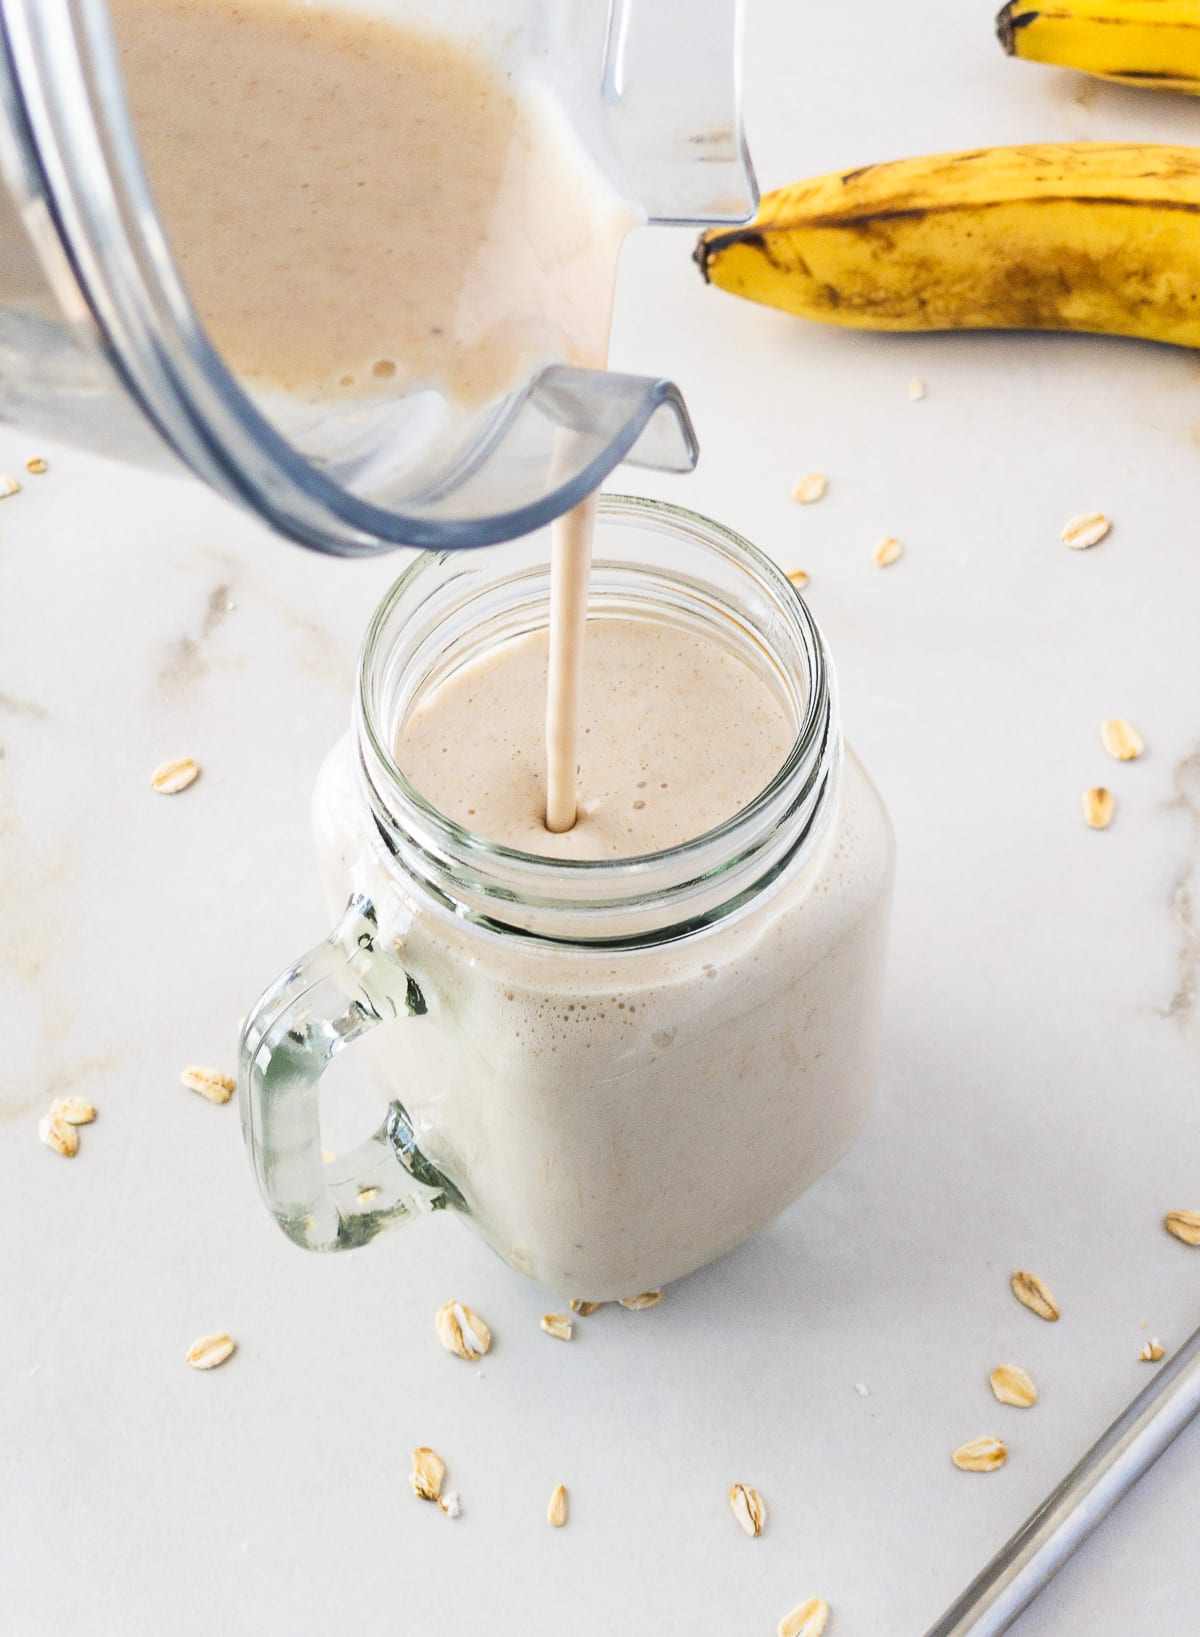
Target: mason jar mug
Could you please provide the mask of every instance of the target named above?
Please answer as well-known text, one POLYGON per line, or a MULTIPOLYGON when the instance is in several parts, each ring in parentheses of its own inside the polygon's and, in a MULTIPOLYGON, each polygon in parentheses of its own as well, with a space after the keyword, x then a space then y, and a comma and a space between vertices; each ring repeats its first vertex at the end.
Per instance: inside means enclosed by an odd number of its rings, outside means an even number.
POLYGON ((419 700, 456 668, 549 619, 549 550, 536 536, 478 553, 420 557, 396 583, 375 615, 362 651, 352 733, 329 757, 315 790, 314 819, 322 877, 337 929, 263 995, 244 1028, 239 1063, 244 1130, 265 1202, 287 1235, 311 1250, 352 1248, 417 1214, 441 1210, 461 1216, 514 1267, 564 1296, 606 1301, 658 1288, 730 1250, 787 1206, 846 1150, 867 1113, 875 1071, 893 863, 891 828, 877 792, 842 740, 829 654, 804 601, 779 569, 744 539, 694 514, 646 500, 602 500, 588 617, 664 623, 709 637, 764 677, 789 716, 792 746, 773 779, 727 821, 682 845, 647 856, 586 862, 521 854, 470 833, 434 809, 406 778, 393 755, 400 729, 419 700), (324 1150, 319 1103, 322 1075, 334 1057, 362 1035, 387 1107, 375 1133, 338 1157, 324 1150))

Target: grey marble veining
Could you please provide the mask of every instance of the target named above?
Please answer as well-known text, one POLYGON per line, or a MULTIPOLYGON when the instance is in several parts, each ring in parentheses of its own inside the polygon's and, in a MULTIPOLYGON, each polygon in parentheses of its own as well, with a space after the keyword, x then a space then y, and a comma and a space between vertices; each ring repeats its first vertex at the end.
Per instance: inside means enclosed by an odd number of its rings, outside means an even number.
POLYGON ((1176 989, 1164 1009, 1166 1016, 1186 1024, 1193 1019, 1200 966, 1200 919, 1197 895, 1200 888, 1200 752, 1191 752, 1175 768, 1176 805, 1191 818, 1193 834, 1191 854, 1178 873, 1170 898, 1170 913, 1176 929, 1178 942, 1178 981, 1176 989))

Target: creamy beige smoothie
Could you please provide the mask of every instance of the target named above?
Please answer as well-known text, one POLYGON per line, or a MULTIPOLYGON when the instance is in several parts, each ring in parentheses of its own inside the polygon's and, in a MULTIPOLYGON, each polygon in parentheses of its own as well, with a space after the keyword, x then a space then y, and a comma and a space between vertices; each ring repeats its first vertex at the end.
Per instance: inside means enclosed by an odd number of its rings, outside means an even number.
POLYGON ((546 826, 546 764, 542 749, 541 716, 547 690, 549 640, 545 629, 514 638, 460 668, 417 704, 395 746, 397 763, 413 784, 438 810, 478 835, 512 848, 549 857, 591 859, 632 857, 680 845, 729 819, 778 772, 792 743, 793 725, 775 693, 743 660, 706 637, 664 624, 610 618, 590 621, 579 713, 578 819, 570 830, 552 834, 546 826))
MULTIPOLYGON (((314 801, 318 846, 332 910, 358 892, 373 903, 380 945, 396 958, 368 1041, 388 1090, 409 1112, 419 1145, 508 1260, 563 1294, 603 1301, 679 1278, 762 1226, 834 1160, 857 1130, 871 1090, 891 865, 890 831, 879 799, 852 757, 809 843, 714 922, 616 947, 539 940, 469 918, 404 876, 369 811, 349 748, 329 760, 314 801)), ((474 48, 377 17, 290 0, 112 0, 113 19, 140 143, 162 220, 200 316, 228 362, 251 387, 320 405, 431 388, 468 412, 505 396, 547 362, 604 363, 617 247, 631 220, 551 103, 474 48)), ((557 525, 549 621, 442 675, 409 710, 392 747, 403 772, 434 806, 477 835, 554 860, 611 862, 674 847, 739 814, 781 767, 798 725, 755 661, 683 621, 587 617, 592 508, 587 504, 557 525)))
POLYGON ((617 249, 634 216, 592 164, 551 99, 531 84, 519 86, 482 50, 387 18, 287 0, 111 0, 110 8, 138 138, 158 208, 198 312, 227 361, 246 381, 312 400, 436 387, 457 403, 474 408, 509 392, 547 361, 602 367, 606 356, 617 249))
MULTIPOLYGON (((420 1146, 462 1192, 471 1214, 508 1261, 561 1294, 599 1300, 631 1295, 683 1275, 748 1236, 786 1206, 847 1147, 866 1112, 873 1081, 892 861, 890 827, 877 795, 854 757, 847 758, 835 807, 818 842, 740 911, 668 942, 614 949, 548 944, 470 925, 397 882, 395 861, 363 816, 351 746, 342 746, 325 766, 313 809, 325 890, 335 914, 354 890, 374 902, 383 946, 394 948, 423 993, 424 1016, 392 1021, 367 1036, 385 1087, 410 1113, 420 1146)), ((399 766, 437 808, 483 837, 552 857, 609 860, 676 844, 733 816, 778 771, 796 726, 758 669, 702 633, 661 622, 589 619, 582 715, 579 823, 564 835, 545 831, 541 731, 547 661, 545 629, 510 639, 440 680, 409 712, 395 744, 399 766)))

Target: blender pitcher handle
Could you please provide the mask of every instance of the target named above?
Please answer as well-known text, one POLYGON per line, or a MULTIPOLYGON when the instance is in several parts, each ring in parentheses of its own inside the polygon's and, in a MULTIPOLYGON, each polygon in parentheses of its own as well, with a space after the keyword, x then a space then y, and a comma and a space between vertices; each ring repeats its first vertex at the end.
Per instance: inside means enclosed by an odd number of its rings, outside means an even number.
POLYGON ((333 933, 286 972, 262 996, 243 1027, 239 1050, 239 1082, 243 1131, 264 1200, 285 1234, 306 1249, 320 1251, 350 1249, 367 1243, 386 1228, 426 1212, 464 1204, 460 1194, 418 1151, 409 1116, 395 1100, 378 1130, 351 1153, 326 1163, 321 1150, 319 1107, 320 1081, 331 1060, 345 1047, 387 1018, 420 1016, 427 1008, 416 981, 379 947, 377 918, 370 900, 354 896, 333 933))

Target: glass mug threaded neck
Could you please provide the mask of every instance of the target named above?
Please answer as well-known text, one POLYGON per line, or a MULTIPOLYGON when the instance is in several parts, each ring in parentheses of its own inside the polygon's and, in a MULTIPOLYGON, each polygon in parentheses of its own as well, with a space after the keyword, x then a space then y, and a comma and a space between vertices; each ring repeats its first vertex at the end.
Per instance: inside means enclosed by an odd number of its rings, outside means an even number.
POLYGON ((505 640, 547 626, 549 606, 549 551, 543 535, 466 555, 423 556, 395 584, 368 631, 360 661, 355 733, 359 774, 374 823, 403 870, 455 914, 495 930, 573 944, 633 944, 676 937, 730 914, 769 885, 791 862, 815 849, 836 805, 843 760, 834 678, 823 639, 800 596, 778 567, 742 537, 682 508, 634 497, 606 496, 600 501, 588 618, 662 622, 713 640, 763 677, 788 713, 794 740, 784 762, 767 786, 718 827, 662 852, 609 860, 553 859, 516 851, 476 836, 436 810, 405 777, 393 755, 400 729, 417 702, 444 678, 505 640))

